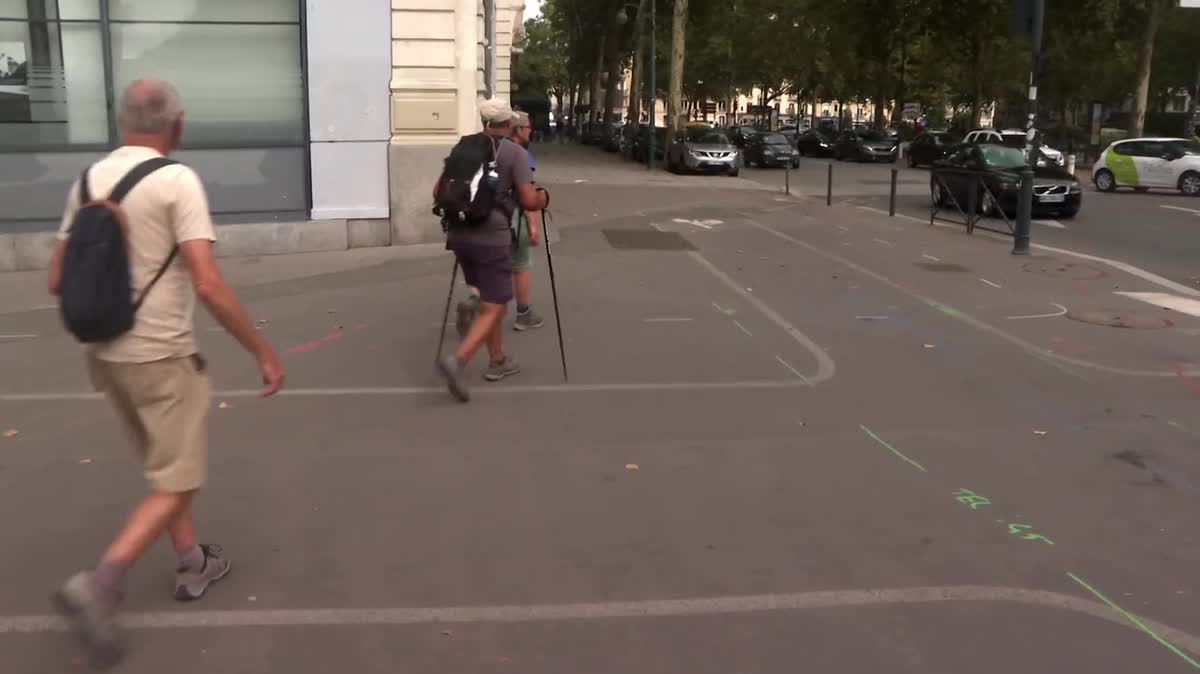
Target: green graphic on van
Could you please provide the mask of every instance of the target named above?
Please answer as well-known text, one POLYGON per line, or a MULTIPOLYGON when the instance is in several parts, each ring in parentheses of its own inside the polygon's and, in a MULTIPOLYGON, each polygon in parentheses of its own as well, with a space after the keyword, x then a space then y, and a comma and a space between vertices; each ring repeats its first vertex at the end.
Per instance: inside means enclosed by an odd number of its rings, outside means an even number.
POLYGON ((1111 146, 1105 153, 1106 167, 1111 171, 1118 183, 1126 185, 1139 185, 1136 163, 1131 156, 1117 153, 1111 146))

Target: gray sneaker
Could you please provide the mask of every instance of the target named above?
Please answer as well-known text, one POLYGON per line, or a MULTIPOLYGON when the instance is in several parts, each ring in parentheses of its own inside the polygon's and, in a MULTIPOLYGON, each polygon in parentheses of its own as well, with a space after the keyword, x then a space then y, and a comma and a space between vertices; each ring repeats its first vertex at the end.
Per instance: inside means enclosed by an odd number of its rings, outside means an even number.
POLYGON ((463 376, 464 366, 454 354, 448 354, 440 359, 437 363, 437 368, 446 381, 447 387, 451 394, 461 402, 468 402, 470 398, 470 393, 463 376))
POLYGON ((116 602, 104 598, 94 585, 92 572, 81 572, 70 578, 53 596, 53 601, 58 611, 72 626, 85 647, 89 664, 96 669, 110 669, 123 659, 125 652, 120 633, 115 621, 116 602))
POLYGON ((520 372, 520 366, 510 357, 505 357, 503 361, 490 364, 484 375, 486 381, 497 382, 509 376, 514 375, 520 372))
POLYGON ((465 302, 459 302, 456 308, 456 322, 455 326, 460 338, 464 338, 477 315, 478 307, 477 303, 465 302))
POLYGON ((539 328, 544 325, 544 319, 534 309, 530 308, 527 312, 518 314, 514 322, 514 329, 517 331, 522 331, 539 328))
POLYGON ((224 578, 231 570, 231 562, 222 555, 223 551, 219 545, 200 544, 204 557, 204 565, 201 570, 195 571, 185 568, 177 568, 175 585, 174 598, 179 601, 193 601, 201 598, 212 584, 224 578))

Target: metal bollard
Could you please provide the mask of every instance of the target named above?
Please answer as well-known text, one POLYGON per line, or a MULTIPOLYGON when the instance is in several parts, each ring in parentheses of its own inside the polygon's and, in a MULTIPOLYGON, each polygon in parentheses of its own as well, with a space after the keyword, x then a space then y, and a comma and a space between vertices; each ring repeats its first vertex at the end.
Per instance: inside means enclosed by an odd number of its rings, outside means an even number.
POLYGON ((785 194, 790 195, 790 176, 791 162, 790 158, 785 166, 785 194))
POLYGON ((827 206, 831 206, 832 202, 832 187, 834 167, 832 162, 829 162, 827 166, 827 206))
POLYGON ((1068 154, 1066 158, 1066 172, 1074 177, 1076 170, 1077 159, 1075 154, 1068 154))
POLYGON ((890 190, 889 209, 889 216, 894 217, 896 209, 897 184, 899 169, 893 167, 891 170, 890 190))

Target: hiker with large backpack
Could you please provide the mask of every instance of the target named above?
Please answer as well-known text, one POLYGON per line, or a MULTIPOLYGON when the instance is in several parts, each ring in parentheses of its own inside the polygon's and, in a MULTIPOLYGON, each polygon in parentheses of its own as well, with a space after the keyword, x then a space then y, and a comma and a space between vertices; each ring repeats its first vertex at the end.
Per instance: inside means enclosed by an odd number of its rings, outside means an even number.
POLYGON ((150 491, 138 504, 95 568, 71 577, 54 596, 55 604, 82 639, 93 668, 116 665, 124 652, 114 616, 123 598, 126 572, 166 530, 178 555, 173 596, 179 601, 197 600, 232 568, 219 546, 197 543, 192 516, 192 498, 207 480, 207 418, 211 403, 207 366, 194 341, 193 300, 198 296, 213 316, 255 357, 264 384, 263 397, 279 392, 284 380, 283 365, 220 274, 213 253, 214 229, 203 187, 195 171, 164 157, 177 147, 183 130, 183 114, 177 93, 168 83, 156 80, 137 80, 123 92, 118 117, 123 146, 88 168, 71 190, 50 266, 49 290, 58 296, 65 326, 87 349, 88 372, 95 387, 105 394, 135 445, 150 491))
POLYGON ((447 235, 447 249, 453 252, 467 284, 476 292, 478 309, 455 353, 439 357, 437 365, 451 393, 462 402, 469 401, 470 394, 464 375, 465 366, 486 343, 490 364, 483 376, 489 381, 498 381, 520 371, 518 364, 503 351, 502 324, 507 305, 513 298, 513 231, 509 222, 517 206, 530 211, 541 211, 549 203, 545 191, 534 187, 527 151, 517 144, 503 139, 511 135, 514 114, 509 104, 497 99, 490 99, 479 104, 484 132, 463 137, 446 159, 443 172, 434 187, 435 213, 441 216, 447 235))

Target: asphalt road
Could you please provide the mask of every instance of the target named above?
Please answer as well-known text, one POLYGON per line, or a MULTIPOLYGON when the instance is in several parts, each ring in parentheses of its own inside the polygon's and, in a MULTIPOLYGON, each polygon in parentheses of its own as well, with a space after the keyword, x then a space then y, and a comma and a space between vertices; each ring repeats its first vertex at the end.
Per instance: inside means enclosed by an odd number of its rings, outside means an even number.
MULTIPOLYGON (((1200 199, 1184 197, 1177 192, 1161 191, 1138 193, 1128 190, 1106 193, 1096 191, 1090 180, 1090 173, 1080 170, 1081 180, 1085 190, 1082 211, 1072 220, 1042 220, 1035 224, 1032 234, 1034 240, 1049 245, 1069 248, 1108 258, 1120 259, 1200 290, 1200 199)), ((802 194, 822 199, 826 196, 828 164, 834 164, 833 196, 835 200, 886 210, 889 206, 890 172, 893 167, 899 169, 896 211, 910 216, 928 219, 930 213, 929 168, 909 169, 902 161, 897 164, 863 164, 805 157, 799 169, 791 174, 792 186, 802 194)), ((784 170, 749 168, 742 171, 744 177, 783 191, 785 181, 784 170)), ((992 218, 989 226, 1008 231, 1003 221, 992 218)), ((952 210, 944 216, 961 220, 961 215, 952 210)))
MULTIPOLYGON (((285 355, 291 394, 259 402, 247 359, 205 319, 199 333, 214 370, 212 480, 199 502, 201 537, 225 545, 235 572, 196 605, 178 606, 168 596, 171 559, 161 546, 133 572, 127 605, 133 655, 119 671, 134 674, 440 672, 766 674, 802 670, 842 673, 1193 672, 1200 667, 1200 540, 1194 527, 1200 487, 1194 363, 1170 373, 1200 321, 1180 317, 1177 330, 1117 330, 1056 317, 1006 320, 1062 296, 1132 309, 1109 285, 1132 282, 1111 271, 1078 279, 1055 275, 1065 262, 1041 257, 1037 274, 1005 255, 1002 243, 923 228, 900 240, 896 223, 859 209, 789 202, 766 191, 722 189, 722 178, 700 179, 699 189, 554 181, 554 157, 538 166, 559 202, 561 235, 553 251, 571 376, 564 384, 553 327, 505 338, 525 371, 460 406, 441 389, 431 367, 450 265, 442 252, 351 268, 307 257, 308 275, 238 284, 252 311, 285 355)), ((69 572, 92 562, 143 486, 119 431, 102 402, 89 398, 77 350, 47 309, 0 313, 0 428, 18 432, 0 439, 0 578, 0 672, 85 672, 74 643, 47 614, 47 595, 69 572)), ((537 304, 551 309, 543 258, 538 258, 537 304)))

